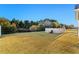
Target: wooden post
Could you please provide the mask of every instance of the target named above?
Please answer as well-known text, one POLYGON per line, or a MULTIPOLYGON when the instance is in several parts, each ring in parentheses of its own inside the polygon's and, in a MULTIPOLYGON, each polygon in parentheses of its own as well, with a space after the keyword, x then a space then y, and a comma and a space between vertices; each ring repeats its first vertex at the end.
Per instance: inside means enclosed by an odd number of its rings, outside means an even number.
POLYGON ((79 19, 78 21, 78 39, 79 37, 79 19))

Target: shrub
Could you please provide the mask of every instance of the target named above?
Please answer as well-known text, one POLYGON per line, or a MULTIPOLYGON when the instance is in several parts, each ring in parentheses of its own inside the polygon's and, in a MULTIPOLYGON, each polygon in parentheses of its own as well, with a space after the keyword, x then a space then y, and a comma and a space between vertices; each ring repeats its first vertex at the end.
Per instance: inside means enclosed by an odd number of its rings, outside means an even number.
POLYGON ((31 31, 44 31, 45 29, 45 27, 41 25, 32 25, 30 28, 31 31))
POLYGON ((44 31, 45 29, 45 27, 41 25, 38 25, 38 31, 44 31))
POLYGON ((38 26, 36 25, 32 25, 30 28, 31 31, 37 31, 38 30, 38 26))
POLYGON ((2 28, 2 34, 5 34, 12 33, 16 32, 16 24, 14 23, 11 24, 9 20, 5 18, 0 18, 0 24, 2 28))
POLYGON ((16 28, 14 26, 10 26, 8 27, 2 27, 2 34, 7 34, 16 32, 16 28))

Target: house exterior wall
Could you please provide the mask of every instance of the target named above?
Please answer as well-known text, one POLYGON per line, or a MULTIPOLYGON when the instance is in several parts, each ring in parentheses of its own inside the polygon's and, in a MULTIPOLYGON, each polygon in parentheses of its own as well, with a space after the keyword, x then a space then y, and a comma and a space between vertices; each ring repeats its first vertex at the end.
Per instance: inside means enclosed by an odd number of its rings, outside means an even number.
POLYGON ((50 33, 52 30, 53 32, 54 33, 61 33, 65 32, 66 29, 64 28, 45 28, 45 32, 50 33))

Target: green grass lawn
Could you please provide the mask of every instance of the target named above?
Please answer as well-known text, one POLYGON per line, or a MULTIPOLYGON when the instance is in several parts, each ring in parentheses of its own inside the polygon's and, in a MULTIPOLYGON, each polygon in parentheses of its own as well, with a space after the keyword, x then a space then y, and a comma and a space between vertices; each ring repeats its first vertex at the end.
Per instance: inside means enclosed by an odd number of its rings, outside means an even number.
POLYGON ((9 53, 7 54, 11 53, 14 54, 12 53, 17 53, 17 54, 21 53, 22 54, 27 53, 31 54, 32 53, 36 54, 39 53, 37 54, 41 53, 39 54, 44 53, 79 53, 79 41, 76 34, 77 34, 76 31, 73 31, 69 30, 64 33, 62 34, 53 34, 42 32, 30 32, 20 33, 16 33, 12 34, 4 35, 0 38, 0 53, 9 53))

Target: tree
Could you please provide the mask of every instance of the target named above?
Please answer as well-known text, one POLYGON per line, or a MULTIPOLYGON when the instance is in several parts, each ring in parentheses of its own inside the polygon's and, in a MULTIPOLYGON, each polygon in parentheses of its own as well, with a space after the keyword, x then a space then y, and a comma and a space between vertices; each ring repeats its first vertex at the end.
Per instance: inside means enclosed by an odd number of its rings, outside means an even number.
POLYGON ((24 24, 21 20, 19 23, 19 28, 24 28, 24 24))
POLYGON ((31 31, 37 31, 38 30, 38 26, 36 25, 32 25, 30 28, 31 31))
POLYGON ((68 26, 70 27, 68 28, 73 29, 74 27, 74 25, 72 24, 68 26))
POLYGON ((16 30, 17 29, 13 26, 11 24, 9 20, 5 18, 0 18, 0 24, 2 28, 2 34, 6 34, 15 32, 16 30))
POLYGON ((57 28, 60 27, 60 24, 56 22, 52 22, 52 26, 53 28, 57 28))
POLYGON ((0 24, 2 27, 6 27, 10 26, 10 21, 9 23, 8 19, 4 18, 0 18, 0 24))
POLYGON ((10 24, 16 28, 16 23, 15 23, 10 24))
POLYGON ((44 31, 45 29, 45 27, 41 25, 38 25, 38 31, 44 31))
POLYGON ((38 22, 31 21, 30 24, 31 25, 38 25, 38 22))
POLYGON ((43 26, 44 27, 50 28, 52 23, 51 23, 50 19, 47 18, 42 21, 39 21, 39 25, 43 26))
POLYGON ((12 23, 10 24, 15 23, 17 28, 19 27, 19 25, 20 21, 14 18, 13 18, 11 22, 12 23))
POLYGON ((28 20, 25 20, 24 23, 24 28, 27 28, 27 30, 30 26, 30 24, 28 20))

